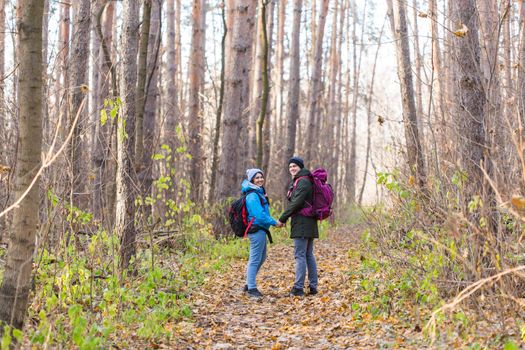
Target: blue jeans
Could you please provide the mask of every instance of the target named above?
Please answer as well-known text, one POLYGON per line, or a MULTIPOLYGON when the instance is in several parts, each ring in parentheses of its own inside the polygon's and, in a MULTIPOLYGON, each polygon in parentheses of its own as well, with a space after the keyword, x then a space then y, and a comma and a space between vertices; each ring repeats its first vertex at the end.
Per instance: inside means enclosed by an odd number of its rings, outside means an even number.
POLYGON ((316 261, 313 254, 314 244, 314 238, 294 238, 294 244, 295 248, 294 251, 296 266, 294 288, 302 290, 304 287, 306 272, 308 271, 309 284, 310 288, 317 288, 318 284, 318 278, 316 261))
POLYGON ((247 266, 247 271, 246 282, 248 289, 252 289, 256 288, 256 276, 266 258, 267 244, 266 237, 267 235, 265 231, 261 230, 247 235, 250 241, 250 247, 249 260, 247 266))

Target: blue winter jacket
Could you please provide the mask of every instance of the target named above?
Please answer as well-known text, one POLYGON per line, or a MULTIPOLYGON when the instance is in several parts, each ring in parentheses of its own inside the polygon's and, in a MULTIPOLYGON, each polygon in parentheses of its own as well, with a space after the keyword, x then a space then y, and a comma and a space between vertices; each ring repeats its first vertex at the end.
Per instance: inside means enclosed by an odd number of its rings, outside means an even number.
POLYGON ((248 221, 255 217, 255 219, 252 225, 256 226, 263 229, 268 230, 271 225, 275 226, 277 223, 275 219, 270 216, 269 209, 269 205, 267 200, 264 194, 263 188, 256 185, 252 183, 245 179, 242 184, 241 188, 243 194, 244 194, 250 191, 255 191, 248 194, 246 198, 246 206, 248 213, 248 221), (261 198, 264 205, 261 205, 261 198))

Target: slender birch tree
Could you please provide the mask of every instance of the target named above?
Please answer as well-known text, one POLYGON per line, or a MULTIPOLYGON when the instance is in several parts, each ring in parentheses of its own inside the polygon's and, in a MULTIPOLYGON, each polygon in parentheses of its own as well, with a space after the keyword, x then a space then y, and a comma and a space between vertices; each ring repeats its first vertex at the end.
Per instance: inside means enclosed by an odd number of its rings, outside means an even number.
POLYGON ((14 210, 3 278, 0 290, 0 320, 6 324, 18 329, 22 329, 29 299, 33 258, 35 250, 35 240, 39 225, 39 208, 40 200, 39 181, 37 180, 25 197, 21 197, 29 187, 41 165, 42 133, 42 84, 43 77, 42 44, 42 24, 44 8, 44 2, 40 0, 19 0, 18 5, 19 11, 17 20, 19 61, 18 88, 18 99, 21 103, 19 113, 19 134, 17 152, 17 164, 15 178, 15 200, 21 199, 20 203, 14 210))
POLYGON ((120 52, 122 56, 122 62, 120 66, 119 83, 119 89, 121 96, 121 103, 118 115, 117 154, 118 168, 116 182, 117 189, 115 230, 121 236, 120 261, 120 268, 127 269, 131 258, 135 253, 135 246, 136 230, 134 220, 135 215, 134 198, 134 186, 136 178, 134 168, 135 122, 135 105, 137 78, 137 58, 140 0, 128 0, 123 3, 122 11, 123 19, 123 27, 120 48, 120 52))

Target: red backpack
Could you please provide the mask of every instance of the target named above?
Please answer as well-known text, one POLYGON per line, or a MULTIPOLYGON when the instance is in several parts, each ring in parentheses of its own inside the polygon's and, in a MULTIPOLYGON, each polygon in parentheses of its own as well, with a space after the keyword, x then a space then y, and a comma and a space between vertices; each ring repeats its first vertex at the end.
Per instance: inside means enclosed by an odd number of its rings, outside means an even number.
POLYGON ((312 203, 306 202, 306 206, 299 211, 300 216, 314 217, 318 220, 323 220, 329 217, 332 213, 332 205, 334 198, 334 193, 331 185, 326 182, 328 174, 326 170, 322 168, 318 168, 312 172, 310 176, 301 176, 294 181, 292 188, 288 191, 287 198, 290 199, 294 190, 297 186, 297 184, 301 179, 306 178, 312 182, 313 198, 312 203))

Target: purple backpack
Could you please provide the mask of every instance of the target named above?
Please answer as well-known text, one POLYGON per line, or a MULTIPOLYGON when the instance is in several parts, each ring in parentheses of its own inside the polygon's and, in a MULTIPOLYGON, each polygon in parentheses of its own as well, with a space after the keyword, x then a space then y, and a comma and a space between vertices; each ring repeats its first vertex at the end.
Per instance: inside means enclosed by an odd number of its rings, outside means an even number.
POLYGON ((292 193, 300 179, 307 178, 312 182, 313 194, 313 203, 306 202, 307 206, 300 210, 298 214, 309 217, 315 217, 319 220, 323 220, 329 217, 332 213, 332 208, 331 208, 334 198, 334 193, 331 185, 326 182, 328 174, 326 170, 322 168, 319 168, 312 172, 311 176, 301 176, 295 180, 292 188, 288 193, 288 198, 291 198, 292 193))

